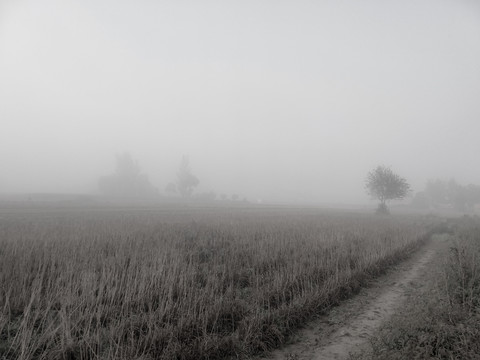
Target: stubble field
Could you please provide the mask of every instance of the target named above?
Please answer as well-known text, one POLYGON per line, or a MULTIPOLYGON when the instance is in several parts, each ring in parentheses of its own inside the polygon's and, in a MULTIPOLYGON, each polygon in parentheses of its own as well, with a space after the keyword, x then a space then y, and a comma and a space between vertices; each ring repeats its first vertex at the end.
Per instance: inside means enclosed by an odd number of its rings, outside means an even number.
POLYGON ((324 212, 312 209, 237 208, 105 209, 66 209, 2 210, 0 217, 0 358, 9 359, 205 359, 246 358, 269 350, 285 342, 290 334, 314 315, 323 312, 357 291, 371 279, 406 257, 427 239, 431 221, 414 217, 381 217, 363 214, 324 212))

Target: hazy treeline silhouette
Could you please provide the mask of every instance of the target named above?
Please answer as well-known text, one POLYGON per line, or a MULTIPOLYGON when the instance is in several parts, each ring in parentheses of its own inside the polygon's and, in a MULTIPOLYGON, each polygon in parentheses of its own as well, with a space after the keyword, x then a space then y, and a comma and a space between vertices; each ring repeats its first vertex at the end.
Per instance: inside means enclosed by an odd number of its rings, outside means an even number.
MULTIPOLYGON (((137 199, 153 199, 161 197, 161 192, 150 181, 147 174, 143 173, 139 164, 128 152, 116 156, 116 165, 113 173, 99 178, 98 185, 100 193, 106 196, 118 198, 137 199)), ((198 177, 192 172, 188 156, 183 156, 182 158, 174 181, 168 183, 164 189, 164 193, 171 198, 177 198, 201 201, 215 201, 218 195, 213 191, 203 192, 194 194, 194 191, 200 183, 198 177)), ((221 194, 218 199, 225 201, 229 200, 236 201, 240 199, 239 194, 232 194, 230 197, 225 194, 221 194)))
MULTIPOLYGON (((157 199, 162 197, 162 193, 150 181, 147 174, 143 173, 139 164, 128 152, 116 156, 114 173, 99 178, 98 187, 101 194, 111 197, 133 199, 157 199)), ((474 212, 476 204, 480 204, 480 186, 472 184, 462 185, 453 180, 445 181, 438 178, 427 182, 424 190, 417 192, 411 202, 412 206, 419 209, 441 208, 446 207, 461 212, 474 212)), ((378 166, 368 173, 365 185, 366 192, 373 198, 379 200, 379 205, 376 213, 389 213, 387 202, 391 200, 400 200, 406 198, 411 192, 410 186, 406 179, 393 172, 390 168, 383 166, 378 166)), ((188 157, 183 155, 176 175, 171 177, 175 179, 168 183, 164 189, 164 194, 170 198, 186 199, 205 202, 217 200, 228 201, 239 201, 241 197, 237 194, 228 195, 223 193, 219 195, 213 191, 193 193, 200 183, 199 179, 192 171, 188 157)))
POLYGON ((458 183, 453 179, 447 181, 438 179, 428 181, 424 190, 417 193, 411 203, 418 208, 436 208, 444 206, 448 206, 458 211, 467 212, 473 212, 475 205, 480 204, 480 186, 474 184, 462 185, 458 183))

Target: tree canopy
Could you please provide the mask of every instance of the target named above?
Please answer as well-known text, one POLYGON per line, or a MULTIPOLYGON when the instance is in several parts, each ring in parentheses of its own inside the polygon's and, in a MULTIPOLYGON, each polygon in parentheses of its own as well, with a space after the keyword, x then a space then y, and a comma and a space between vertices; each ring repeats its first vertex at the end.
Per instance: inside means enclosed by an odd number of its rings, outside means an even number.
POLYGON ((376 212, 383 213, 388 213, 387 201, 397 199, 403 199, 410 193, 410 186, 406 180, 395 173, 388 167, 382 165, 377 167, 368 173, 365 186, 367 193, 373 198, 378 199, 380 203, 376 212))

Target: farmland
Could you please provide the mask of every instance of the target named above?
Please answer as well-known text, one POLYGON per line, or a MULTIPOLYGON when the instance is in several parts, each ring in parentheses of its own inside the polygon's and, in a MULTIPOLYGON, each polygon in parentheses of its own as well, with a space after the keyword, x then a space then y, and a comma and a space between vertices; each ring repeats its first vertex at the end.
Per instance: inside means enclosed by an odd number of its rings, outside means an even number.
POLYGON ((428 238, 433 221, 414 216, 382 217, 367 214, 300 209, 253 207, 249 208, 197 208, 176 207, 172 208, 117 209, 51 208, 2 210, 0 220, 0 358, 18 359, 200 359, 247 358, 270 350, 284 343, 290 334, 315 315, 326 311, 354 293, 392 265, 406 258, 428 238))

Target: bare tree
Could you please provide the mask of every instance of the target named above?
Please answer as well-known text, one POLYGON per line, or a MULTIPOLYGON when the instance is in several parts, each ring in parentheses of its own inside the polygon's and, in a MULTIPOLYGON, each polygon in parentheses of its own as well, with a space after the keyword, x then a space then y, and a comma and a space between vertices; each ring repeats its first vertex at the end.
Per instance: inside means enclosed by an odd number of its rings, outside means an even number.
POLYGON ((403 199, 410 193, 410 186, 406 180, 395 173, 390 168, 383 166, 377 166, 376 168, 368 173, 365 186, 367 193, 373 198, 378 199, 380 203, 377 209, 377 213, 388 214, 389 212, 387 205, 387 201, 397 199, 403 199))

